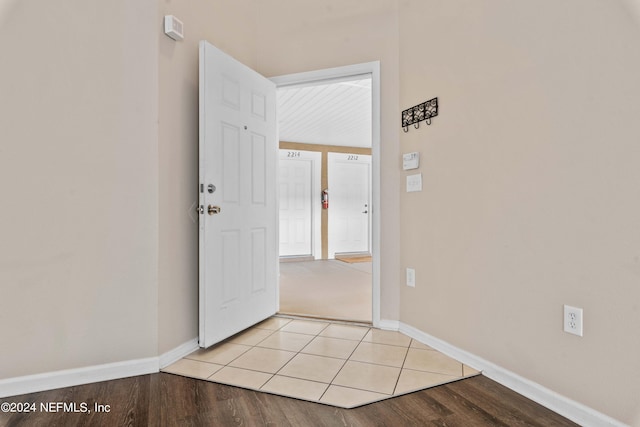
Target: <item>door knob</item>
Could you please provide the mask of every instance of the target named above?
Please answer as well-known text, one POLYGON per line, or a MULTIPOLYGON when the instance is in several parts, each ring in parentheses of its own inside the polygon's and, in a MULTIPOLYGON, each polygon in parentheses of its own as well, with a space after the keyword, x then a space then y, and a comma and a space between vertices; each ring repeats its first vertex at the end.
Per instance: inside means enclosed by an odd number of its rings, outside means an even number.
POLYGON ((221 208, 217 206, 209 205, 208 206, 208 214, 211 215, 219 214, 221 212, 221 208))
POLYGON ((364 214, 368 213, 368 210, 366 210, 362 212, 364 214))

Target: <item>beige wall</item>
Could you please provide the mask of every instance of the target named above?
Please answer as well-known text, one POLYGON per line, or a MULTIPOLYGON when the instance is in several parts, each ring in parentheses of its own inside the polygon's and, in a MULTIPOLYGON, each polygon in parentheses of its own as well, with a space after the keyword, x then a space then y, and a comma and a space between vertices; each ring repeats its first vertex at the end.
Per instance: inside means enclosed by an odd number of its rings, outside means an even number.
POLYGON ((640 143, 640 49, 640 17, 630 1, 605 1, 591 0, 519 2, 504 0, 442 2, 419 0, 401 0, 400 5, 400 56, 401 108, 406 108, 438 95, 441 113, 431 124, 401 135, 401 151, 421 151, 424 192, 401 195, 402 267, 416 267, 417 288, 401 288, 401 320, 572 399, 629 424, 640 425, 640 333, 640 143), (584 338, 579 338, 562 332, 562 304, 584 308, 584 338))
POLYGON ((260 0, 258 4, 257 47, 257 70, 268 77, 380 60, 381 71, 381 197, 383 201, 380 214, 382 226, 381 237, 381 318, 395 320, 399 318, 399 213, 399 153, 397 125, 398 108, 398 33, 396 0, 324 0, 320 2, 301 2, 297 0, 260 0))
POLYGON ((22 0, 2 2, 0 21, 0 207, 0 379, 147 357, 157 356, 157 203, 158 199, 157 100, 157 8, 154 0, 116 0, 108 1, 62 0, 54 2, 22 0))
POLYGON ((197 336, 197 227, 188 214, 197 197, 197 42, 204 38, 268 76, 381 60, 382 319, 398 319, 628 424, 640 425, 639 394, 640 326, 640 191, 638 98, 640 11, 633 1, 570 0, 559 2, 391 0, 302 2, 295 0, 170 0, 112 1, 60 0, 54 4, 35 0, 5 1, 0 4, 0 193, 3 197, 0 227, 0 332, 0 378, 156 356, 197 336), (438 95, 441 109, 432 126, 400 133, 399 110, 438 95), (404 194, 400 153, 421 151, 424 192, 404 194), (585 308, 585 337, 579 338, 561 332, 561 310, 564 303, 585 308), (161 34, 161 16, 170 12, 184 21, 186 40, 175 43, 161 34), (417 288, 399 287, 405 267, 416 267, 417 288))
POLYGON ((198 336, 198 239, 197 216, 192 212, 198 196, 198 42, 205 39, 251 68, 255 65, 255 42, 254 29, 255 9, 251 1, 159 0, 160 17, 169 14, 177 16, 184 24, 185 39, 177 43, 163 34, 159 24, 156 32, 160 48, 159 57, 159 155, 160 161, 159 226, 159 354, 164 353, 198 336))

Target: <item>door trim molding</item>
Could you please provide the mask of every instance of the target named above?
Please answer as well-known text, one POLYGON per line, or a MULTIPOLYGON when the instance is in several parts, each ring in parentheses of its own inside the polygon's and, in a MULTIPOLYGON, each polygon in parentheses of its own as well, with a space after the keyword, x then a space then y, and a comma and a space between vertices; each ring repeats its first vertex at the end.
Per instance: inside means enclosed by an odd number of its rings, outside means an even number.
POLYGON ((370 75, 372 82, 372 200, 371 206, 372 226, 372 322, 374 327, 378 327, 380 323, 380 299, 381 295, 380 284, 380 237, 381 233, 380 208, 380 134, 380 61, 370 62, 279 76, 269 78, 278 88, 297 85, 305 85, 322 81, 337 80, 360 75, 370 75))

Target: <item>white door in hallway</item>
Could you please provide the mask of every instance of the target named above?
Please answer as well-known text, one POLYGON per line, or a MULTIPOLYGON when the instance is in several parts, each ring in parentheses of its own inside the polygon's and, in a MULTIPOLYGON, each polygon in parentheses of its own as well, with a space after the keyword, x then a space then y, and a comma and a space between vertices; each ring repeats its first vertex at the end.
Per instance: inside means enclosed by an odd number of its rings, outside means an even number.
POLYGON ((370 252, 371 230, 370 222, 371 214, 371 156, 358 154, 328 153, 328 174, 329 196, 328 227, 328 244, 329 258, 334 258, 336 253, 365 252, 370 252))
MULTIPOLYGON (((320 184, 314 185, 314 181, 319 181, 319 164, 322 153, 297 150, 281 149, 279 157, 279 256, 295 256, 314 255, 314 219, 316 207, 314 202, 315 188, 320 184)), ((319 190, 316 198, 320 198, 319 190)))
POLYGON ((208 347, 274 314, 277 310, 277 213, 276 184, 277 145, 275 84, 203 40, 200 44, 200 79, 199 84, 200 112, 199 173, 200 178, 199 199, 199 343, 201 347, 208 347))

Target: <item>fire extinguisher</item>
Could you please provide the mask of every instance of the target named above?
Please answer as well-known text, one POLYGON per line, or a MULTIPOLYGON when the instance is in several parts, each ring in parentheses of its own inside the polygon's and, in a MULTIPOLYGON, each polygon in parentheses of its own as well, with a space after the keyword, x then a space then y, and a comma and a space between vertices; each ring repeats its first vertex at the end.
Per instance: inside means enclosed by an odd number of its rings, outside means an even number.
POLYGON ((328 209, 329 205, 329 201, 328 190, 326 189, 322 191, 322 208, 324 209, 328 209))

